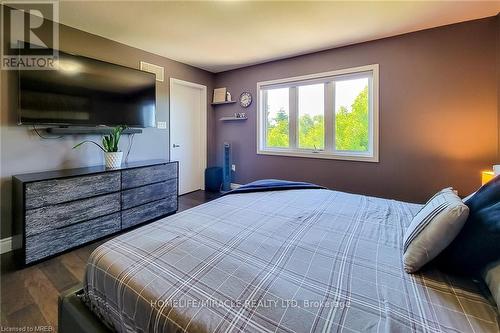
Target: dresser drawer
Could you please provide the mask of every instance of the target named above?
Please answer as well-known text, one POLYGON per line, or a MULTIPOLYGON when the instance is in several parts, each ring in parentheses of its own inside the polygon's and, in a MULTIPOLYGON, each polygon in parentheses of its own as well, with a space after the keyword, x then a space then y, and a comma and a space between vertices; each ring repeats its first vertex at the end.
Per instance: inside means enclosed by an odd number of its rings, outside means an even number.
POLYGON ((143 186, 122 191, 122 209, 126 209, 168 197, 177 195, 177 179, 172 179, 167 181, 143 186))
POLYGON ((177 178, 177 163, 170 163, 166 164, 156 165, 125 170, 122 171, 122 189, 127 189, 146 185, 159 182, 165 181, 171 179, 177 178))
POLYGON ((25 221, 26 225, 25 230, 26 236, 31 236, 45 231, 52 230, 73 224, 79 222, 89 220, 112 213, 120 211, 120 193, 113 193, 111 194, 59 204, 39 208, 26 211, 25 221))
POLYGON ((166 198, 149 203, 136 207, 122 211, 122 229, 124 229, 141 223, 176 211, 177 209, 177 196, 173 195, 166 198))
POLYGON ((26 209, 33 209, 48 205, 56 204, 108 193, 120 191, 121 187, 120 180, 120 172, 107 172, 107 173, 78 177, 49 180, 30 183, 26 183, 25 202, 26 209))
POLYGON ((59 229, 52 230, 26 238, 25 248, 26 252, 25 263, 27 264, 44 258, 97 239, 113 233, 119 231, 121 223, 120 216, 120 212, 112 214, 59 229))

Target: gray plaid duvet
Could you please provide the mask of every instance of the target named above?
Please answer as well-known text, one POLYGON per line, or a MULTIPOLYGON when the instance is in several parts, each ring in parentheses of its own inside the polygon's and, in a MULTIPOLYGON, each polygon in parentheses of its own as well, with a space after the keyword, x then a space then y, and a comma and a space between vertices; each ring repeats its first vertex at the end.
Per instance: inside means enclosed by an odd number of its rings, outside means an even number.
POLYGON ((413 215, 420 209, 420 205, 326 190, 313 189, 239 194, 230 195, 139 228, 108 241, 93 252, 87 266, 84 289, 87 304, 109 326, 120 332, 405 332, 499 332, 497 310, 482 293, 482 284, 449 276, 431 268, 416 276, 404 273, 402 261, 403 234, 413 215))

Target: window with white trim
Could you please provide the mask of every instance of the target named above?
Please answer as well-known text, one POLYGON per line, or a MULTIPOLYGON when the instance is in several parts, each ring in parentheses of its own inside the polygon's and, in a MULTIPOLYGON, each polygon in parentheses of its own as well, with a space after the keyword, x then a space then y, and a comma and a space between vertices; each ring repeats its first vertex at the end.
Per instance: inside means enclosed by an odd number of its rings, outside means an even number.
POLYGON ((378 65, 369 65, 361 67, 257 83, 258 101, 257 154, 263 154, 351 160, 378 162, 378 65))

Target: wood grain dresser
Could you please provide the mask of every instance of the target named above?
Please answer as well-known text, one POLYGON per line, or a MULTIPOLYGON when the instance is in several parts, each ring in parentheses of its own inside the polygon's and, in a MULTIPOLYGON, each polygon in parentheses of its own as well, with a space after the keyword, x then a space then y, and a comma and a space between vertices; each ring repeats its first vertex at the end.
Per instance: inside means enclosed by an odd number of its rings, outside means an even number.
POLYGON ((154 220, 176 212, 178 204, 178 163, 159 160, 124 164, 120 169, 106 169, 101 166, 33 173, 13 176, 13 202, 14 236, 22 239, 22 247, 16 252, 21 264, 25 265, 34 263, 73 248, 140 224, 154 220))

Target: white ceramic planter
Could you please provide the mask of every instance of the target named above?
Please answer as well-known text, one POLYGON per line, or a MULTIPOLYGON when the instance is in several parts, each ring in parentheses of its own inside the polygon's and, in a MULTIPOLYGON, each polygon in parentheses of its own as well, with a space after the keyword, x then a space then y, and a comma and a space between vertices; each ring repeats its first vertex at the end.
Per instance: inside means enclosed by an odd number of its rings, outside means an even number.
POLYGON ((106 168, 110 169, 119 168, 121 165, 123 156, 123 152, 106 152, 104 153, 105 159, 105 164, 106 168))

